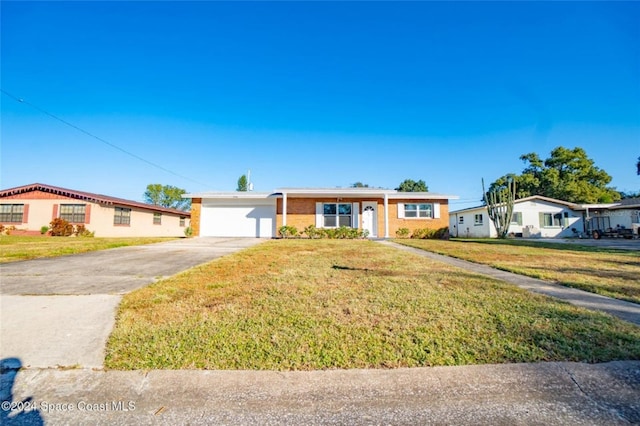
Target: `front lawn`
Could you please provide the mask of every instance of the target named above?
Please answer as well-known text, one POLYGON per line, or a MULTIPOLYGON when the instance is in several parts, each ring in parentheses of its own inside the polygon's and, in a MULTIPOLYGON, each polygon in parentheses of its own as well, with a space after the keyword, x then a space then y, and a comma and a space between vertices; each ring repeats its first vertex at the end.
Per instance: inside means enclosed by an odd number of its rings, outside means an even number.
POLYGON ((66 255, 126 246, 148 244, 171 240, 176 238, 146 237, 110 238, 64 237, 32 236, 2 235, 0 238, 0 263, 47 257, 54 257, 66 255))
POLYGON ((640 328, 601 313, 588 311, 543 296, 530 294, 514 286, 369 241, 325 240, 280 240, 270 241, 198 267, 126 295, 120 306, 115 327, 107 346, 106 367, 113 369, 240 369, 305 370, 335 368, 385 368, 515 362, 558 361, 562 360, 596 362, 620 359, 640 359, 640 328))
POLYGON ((521 240, 423 240, 403 239, 396 242, 417 248, 491 266, 503 270, 541 279, 623 300, 640 303, 640 252, 573 245, 558 243, 536 242, 521 240))

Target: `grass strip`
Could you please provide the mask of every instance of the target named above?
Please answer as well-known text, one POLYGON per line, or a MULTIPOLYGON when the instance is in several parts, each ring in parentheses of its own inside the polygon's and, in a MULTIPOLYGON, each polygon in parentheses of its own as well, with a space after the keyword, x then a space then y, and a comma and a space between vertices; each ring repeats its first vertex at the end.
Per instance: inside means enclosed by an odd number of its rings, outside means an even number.
POLYGON ((158 237, 139 237, 107 238, 97 237, 93 238, 77 237, 20 236, 8 235, 4 235, 0 237, 0 263, 10 262, 40 258, 55 257, 127 246, 148 244, 172 240, 176 238, 158 237))

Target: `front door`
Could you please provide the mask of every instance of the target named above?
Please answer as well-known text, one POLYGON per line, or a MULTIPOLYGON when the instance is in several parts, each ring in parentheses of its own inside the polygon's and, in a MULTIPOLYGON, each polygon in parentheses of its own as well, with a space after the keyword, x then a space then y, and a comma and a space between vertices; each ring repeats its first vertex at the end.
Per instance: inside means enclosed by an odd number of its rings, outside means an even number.
POLYGON ((377 202, 363 202, 362 205, 363 210, 362 213, 362 229, 368 231, 368 237, 377 237, 377 212, 376 214, 377 202))

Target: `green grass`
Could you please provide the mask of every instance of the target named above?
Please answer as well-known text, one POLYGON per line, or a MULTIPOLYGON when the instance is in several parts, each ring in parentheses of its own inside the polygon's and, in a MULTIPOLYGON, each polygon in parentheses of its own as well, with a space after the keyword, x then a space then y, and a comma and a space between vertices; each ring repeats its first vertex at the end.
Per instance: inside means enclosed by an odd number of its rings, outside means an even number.
POLYGON ((537 242, 517 240, 421 240, 403 239, 396 242, 410 246, 494 267, 503 270, 558 283, 564 285, 623 300, 640 303, 640 252, 635 251, 582 246, 572 244, 537 242))
POLYGON ((345 368, 383 368, 565 360, 595 362, 619 359, 640 359, 640 328, 601 313, 584 310, 543 296, 530 294, 514 286, 368 241, 281 240, 268 242, 220 259, 126 295, 120 306, 115 327, 107 346, 106 367, 113 369, 238 369, 303 370, 345 368))
POLYGON ((101 238, 67 237, 27 236, 22 236, 4 235, 0 237, 0 263, 48 257, 54 257, 126 246, 148 244, 171 240, 176 238, 135 237, 127 238, 101 238))

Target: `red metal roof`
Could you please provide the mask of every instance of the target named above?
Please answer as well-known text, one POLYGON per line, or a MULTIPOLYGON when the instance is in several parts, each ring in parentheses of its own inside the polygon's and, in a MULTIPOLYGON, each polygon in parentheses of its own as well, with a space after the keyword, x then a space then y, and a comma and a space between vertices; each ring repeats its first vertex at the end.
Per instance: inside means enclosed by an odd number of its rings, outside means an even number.
POLYGON ((105 195, 69 189, 38 183, 1 190, 0 191, 0 198, 35 191, 40 191, 96 203, 101 204, 122 206, 142 209, 173 214, 190 217, 190 212, 139 202, 105 195))

